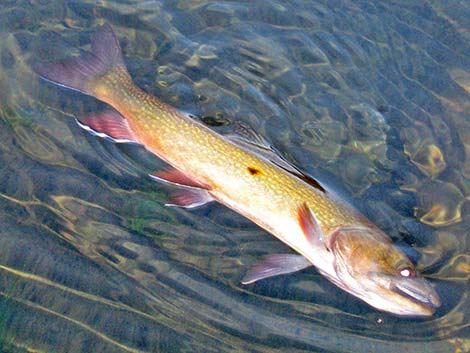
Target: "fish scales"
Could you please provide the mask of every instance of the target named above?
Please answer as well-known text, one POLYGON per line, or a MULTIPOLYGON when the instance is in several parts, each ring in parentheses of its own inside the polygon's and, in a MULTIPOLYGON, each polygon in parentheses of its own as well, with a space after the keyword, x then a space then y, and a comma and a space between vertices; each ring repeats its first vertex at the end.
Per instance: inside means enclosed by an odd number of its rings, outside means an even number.
POLYGON ((137 142, 176 169, 154 175, 159 179, 187 187, 182 187, 184 197, 174 198, 174 205, 189 207, 206 203, 214 199, 248 218, 274 235, 301 255, 274 255, 247 273, 245 283, 276 275, 294 272, 313 265, 331 281, 343 289, 379 309, 399 315, 430 316, 440 304, 440 299, 430 284, 414 270, 414 266, 401 250, 393 246, 390 238, 365 217, 333 193, 286 162, 277 163, 253 148, 216 133, 189 115, 174 108, 142 90, 134 84, 124 65, 118 42, 110 26, 105 24, 92 39, 92 52, 76 58, 69 58, 57 63, 39 65, 36 70, 44 79, 91 95, 111 105, 117 111, 107 112, 79 121, 81 126, 101 136, 109 136, 118 142, 137 142))
MULTIPOLYGON (((272 211, 269 217, 278 218, 281 209, 288 217, 292 217, 298 206, 305 202, 315 210, 315 215, 327 232, 340 226, 349 226, 359 221, 357 215, 336 200, 331 199, 329 194, 314 189, 298 178, 294 178, 291 174, 232 143, 187 115, 177 110, 135 86, 123 67, 118 67, 101 80, 100 86, 117 88, 103 94, 98 87, 95 94, 123 114, 143 145, 149 150, 196 180, 212 187, 210 191, 216 199, 234 209, 248 218, 277 233, 267 217, 266 206, 272 211), (259 175, 251 175, 248 170, 249 166, 260 171, 259 175), (252 205, 247 209, 246 204, 252 205)), ((292 236, 293 228, 287 235, 279 234, 282 239, 292 236)), ((297 236, 304 237, 300 230, 297 236)))

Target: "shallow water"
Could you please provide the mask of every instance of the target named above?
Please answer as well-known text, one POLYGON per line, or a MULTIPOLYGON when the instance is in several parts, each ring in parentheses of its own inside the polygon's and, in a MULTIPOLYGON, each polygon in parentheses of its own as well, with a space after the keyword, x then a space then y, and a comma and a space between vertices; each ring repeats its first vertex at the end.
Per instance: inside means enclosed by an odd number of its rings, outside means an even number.
POLYGON ((98 1, 29 1, 3 1, 0 7, 0 340, 4 352, 100 352, 159 351, 224 352, 228 351, 281 352, 470 352, 470 275, 470 226, 468 198, 470 194, 470 6, 464 1, 261 1, 98 1), (73 118, 104 107, 93 99, 37 80, 30 67, 36 61, 61 58, 88 48, 90 36, 105 21, 112 25, 120 39, 128 68, 138 85, 176 107, 191 112, 221 132, 229 132, 238 119, 255 128, 294 164, 335 188, 405 248, 439 292, 444 305, 429 319, 405 319, 381 313, 332 285, 312 269, 243 286, 239 279, 262 254, 289 252, 285 246, 247 220, 220 205, 210 204, 194 211, 164 207, 170 187, 151 181, 146 175, 164 165, 138 146, 114 144, 88 134, 77 126, 73 118))

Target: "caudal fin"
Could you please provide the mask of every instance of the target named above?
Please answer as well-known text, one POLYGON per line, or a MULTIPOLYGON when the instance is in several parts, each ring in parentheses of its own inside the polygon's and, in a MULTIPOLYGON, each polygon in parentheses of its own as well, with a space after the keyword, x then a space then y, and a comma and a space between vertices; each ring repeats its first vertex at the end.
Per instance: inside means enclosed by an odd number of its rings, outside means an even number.
POLYGON ((92 37, 91 42, 91 52, 86 52, 79 56, 67 58, 58 62, 37 64, 34 68, 35 72, 44 79, 53 83, 91 95, 96 95, 94 91, 95 85, 99 82, 99 78, 110 72, 117 67, 121 67, 128 77, 123 60, 119 43, 110 25, 105 23, 92 37))

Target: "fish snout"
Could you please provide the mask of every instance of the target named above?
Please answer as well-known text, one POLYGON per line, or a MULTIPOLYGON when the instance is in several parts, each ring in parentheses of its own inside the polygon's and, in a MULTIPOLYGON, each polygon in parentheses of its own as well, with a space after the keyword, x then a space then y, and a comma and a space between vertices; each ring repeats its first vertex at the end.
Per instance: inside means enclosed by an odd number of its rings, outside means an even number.
POLYGON ((399 277, 401 278, 394 277, 390 284, 390 290, 413 302, 422 308, 422 315, 432 315, 441 304, 440 297, 430 283, 424 277, 399 277))

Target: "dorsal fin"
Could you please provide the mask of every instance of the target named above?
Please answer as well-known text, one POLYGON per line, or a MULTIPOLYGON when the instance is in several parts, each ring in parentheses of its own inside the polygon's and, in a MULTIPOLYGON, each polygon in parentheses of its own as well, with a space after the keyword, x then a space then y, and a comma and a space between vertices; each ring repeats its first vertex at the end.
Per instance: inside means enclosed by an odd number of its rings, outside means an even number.
POLYGON ((244 123, 240 121, 235 121, 233 124, 234 133, 235 135, 244 139, 252 144, 255 144, 259 146, 267 149, 271 149, 271 144, 261 135, 257 132, 251 127, 244 123))
POLYGON ((231 142, 264 158, 286 171, 290 173, 320 191, 325 193, 326 189, 315 179, 309 175, 304 173, 288 161, 263 137, 252 128, 242 122, 238 121, 234 123, 234 128, 235 132, 232 134, 225 135, 231 142))

